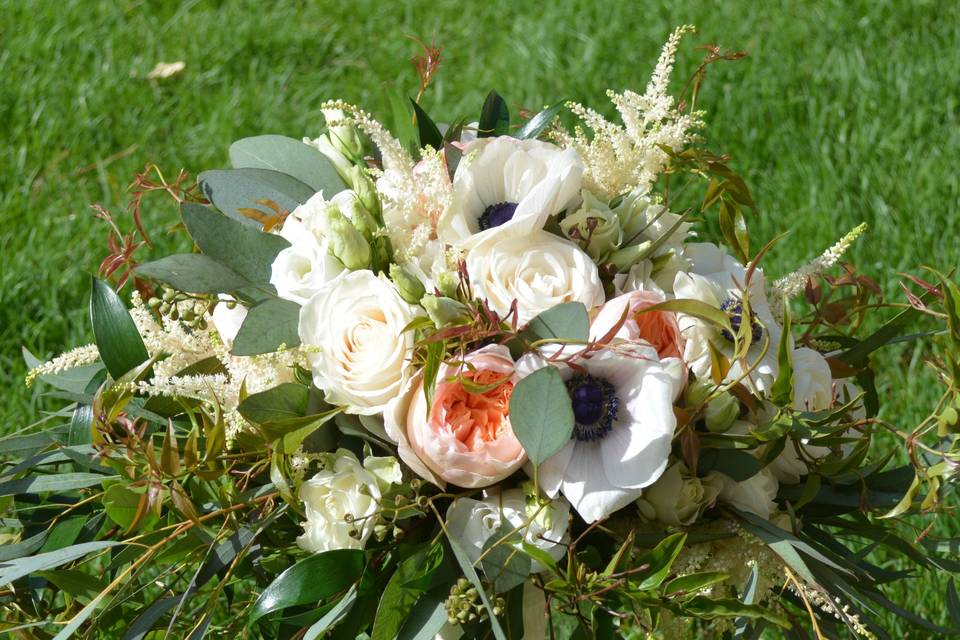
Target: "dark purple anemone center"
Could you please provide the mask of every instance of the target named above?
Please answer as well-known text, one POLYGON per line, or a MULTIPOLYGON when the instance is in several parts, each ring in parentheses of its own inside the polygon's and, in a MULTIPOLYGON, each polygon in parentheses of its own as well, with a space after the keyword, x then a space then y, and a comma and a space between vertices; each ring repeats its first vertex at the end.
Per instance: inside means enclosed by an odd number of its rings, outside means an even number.
POLYGON ((498 227, 511 220, 519 204, 511 202, 500 202, 500 203, 488 205, 479 218, 479 225, 481 230, 486 230, 492 228, 498 227))
MULTIPOLYGON (((726 313, 730 320, 730 324, 734 334, 726 330, 721 330, 721 335, 730 342, 735 342, 735 334, 739 332, 744 319, 744 311, 742 301, 734 297, 730 297, 721 304, 721 310, 726 313)), ((753 312, 749 312, 749 321, 751 332, 751 343, 758 343, 763 335, 763 329, 753 312)))
POLYGON ((579 374, 570 378, 566 383, 575 420, 573 436, 580 442, 588 442, 601 440, 610 432, 617 418, 619 406, 619 400, 615 394, 613 385, 604 379, 585 374, 579 374))

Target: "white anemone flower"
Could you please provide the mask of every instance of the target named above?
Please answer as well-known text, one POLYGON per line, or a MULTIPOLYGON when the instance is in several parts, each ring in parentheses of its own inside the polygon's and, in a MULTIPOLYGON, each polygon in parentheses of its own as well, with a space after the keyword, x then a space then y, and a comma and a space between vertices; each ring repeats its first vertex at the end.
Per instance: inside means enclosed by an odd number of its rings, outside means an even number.
POLYGON ((666 470, 676 423, 673 402, 683 386, 684 368, 677 358, 659 359, 655 350, 647 346, 617 344, 616 350, 608 349, 577 361, 580 371, 568 368, 560 372, 566 383, 576 422, 571 442, 539 467, 538 478, 541 489, 552 497, 561 492, 585 521, 595 522, 632 503, 642 494, 642 489, 654 483, 666 470))
POLYGON ((452 204, 438 222, 437 231, 439 238, 446 243, 468 249, 496 231, 522 235, 542 229, 548 218, 565 210, 570 210, 579 203, 583 165, 575 151, 537 140, 521 140, 505 136, 493 138, 481 138, 464 145, 464 157, 454 176, 452 204))
MULTIPOLYGON (((749 305, 752 343, 745 361, 733 362, 727 377, 728 382, 746 376, 745 382, 761 393, 769 392, 778 372, 777 352, 782 330, 773 317, 766 297, 763 273, 759 268, 755 270, 746 289, 746 268, 716 245, 709 243, 691 243, 685 247, 685 256, 692 260, 693 266, 690 271, 677 273, 673 286, 675 298, 697 300, 724 311, 729 317, 734 331, 743 323, 743 299, 746 295, 749 305)), ((711 369, 710 344, 729 358, 734 352, 733 337, 709 322, 681 313, 678 319, 681 333, 685 341, 684 359, 698 378, 708 377, 711 369)))

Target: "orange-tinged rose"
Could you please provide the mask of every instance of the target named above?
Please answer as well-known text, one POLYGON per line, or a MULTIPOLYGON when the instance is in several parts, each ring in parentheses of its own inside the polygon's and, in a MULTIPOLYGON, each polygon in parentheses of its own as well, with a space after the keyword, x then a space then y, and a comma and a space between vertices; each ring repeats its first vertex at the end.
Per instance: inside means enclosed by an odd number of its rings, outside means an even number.
POLYGON ((624 322, 617 332, 616 337, 636 342, 641 340, 648 343, 656 349, 660 358, 674 357, 680 358, 683 352, 684 342, 678 324, 676 314, 669 311, 642 311, 665 300, 661 294, 650 291, 633 291, 617 297, 604 304, 591 325, 591 339, 595 340, 603 337, 611 331, 626 313, 624 322))
POLYGON ((385 416, 388 433, 400 442, 399 452, 409 466, 429 480, 439 479, 465 488, 477 488, 489 486, 505 478, 521 467, 526 459, 525 451, 513 432, 509 418, 509 401, 516 379, 513 360, 504 346, 492 345, 467 355, 462 366, 455 364, 441 367, 431 406, 427 407, 421 375, 409 388, 407 401, 385 416), (424 465, 430 473, 421 473, 424 465))

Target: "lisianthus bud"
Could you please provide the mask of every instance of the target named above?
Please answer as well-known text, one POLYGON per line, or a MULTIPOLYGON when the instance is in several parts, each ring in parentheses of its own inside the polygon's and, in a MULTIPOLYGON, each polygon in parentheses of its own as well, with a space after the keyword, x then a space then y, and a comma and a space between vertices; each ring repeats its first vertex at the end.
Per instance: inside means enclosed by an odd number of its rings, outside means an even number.
POLYGON ((349 182, 360 203, 370 214, 379 219, 381 212, 381 207, 379 199, 376 193, 375 185, 365 170, 362 167, 354 165, 351 169, 349 182))
POLYGON ((563 219, 560 224, 562 230, 565 236, 576 242, 595 260, 599 260, 618 247, 623 238, 617 214, 611 210, 608 205, 585 190, 582 195, 583 199, 583 204, 579 210, 563 219))
POLYGON ((391 279, 396 286, 402 298, 407 302, 411 304, 418 304, 425 293, 425 288, 422 282, 400 266, 392 263, 389 270, 391 279))
POLYGON ((456 298, 460 282, 459 277, 454 272, 444 271, 438 274, 435 278, 435 285, 442 295, 449 298, 456 298))
POLYGON ((372 240, 380 229, 380 225, 373 216, 363 205, 355 192, 349 191, 345 191, 338 195, 335 200, 342 214, 352 222, 354 227, 363 234, 368 241, 372 240))
POLYGON ((706 407, 705 416, 705 422, 708 429, 712 432, 718 433, 727 431, 739 415, 740 411, 739 401, 730 393, 723 393, 711 400, 706 407))
POLYGON ((333 206, 326 209, 325 213, 331 253, 341 261, 348 269, 355 270, 366 268, 370 265, 371 255, 371 249, 369 243, 353 224, 340 212, 339 208, 333 206))
POLYGON ((304 142, 318 149, 334 166, 338 174, 345 182, 349 183, 351 172, 354 166, 353 162, 333 145, 328 134, 324 134, 313 140, 305 138, 304 142))
POLYGON ((425 309, 428 315, 438 328, 450 325, 459 319, 463 319, 466 315, 467 309, 465 305, 453 299, 441 296, 437 296, 432 294, 425 294, 420 301, 421 306, 425 309))
POLYGON ((687 407, 695 408, 705 403, 711 394, 716 389, 716 385, 707 380, 697 379, 687 385, 684 391, 684 402, 687 407))
POLYGON ((360 132, 352 122, 346 121, 344 112, 339 109, 323 109, 322 111, 328 127, 328 139, 334 149, 348 158, 359 159, 363 154, 363 143, 360 132))

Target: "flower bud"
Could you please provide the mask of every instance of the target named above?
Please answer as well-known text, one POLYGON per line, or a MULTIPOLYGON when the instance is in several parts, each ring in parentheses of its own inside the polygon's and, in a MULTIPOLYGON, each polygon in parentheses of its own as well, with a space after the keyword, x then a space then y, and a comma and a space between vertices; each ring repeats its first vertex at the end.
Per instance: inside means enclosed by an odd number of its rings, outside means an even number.
POLYGON ((466 306, 459 302, 450 298, 437 296, 431 294, 427 294, 422 297, 420 303, 427 313, 430 318, 438 328, 450 325, 466 316, 467 310, 466 306))
POLYGON ((402 298, 407 302, 411 304, 418 304, 426 292, 422 282, 400 266, 395 264, 391 264, 389 270, 390 277, 396 286, 402 298))
POLYGON ((335 205, 327 208, 325 213, 331 253, 341 261, 347 269, 356 270, 368 267, 371 259, 371 249, 367 240, 357 229, 350 220, 345 217, 335 205))
POLYGON ((328 127, 327 137, 333 149, 348 158, 359 159, 363 157, 363 143, 360 132, 356 126, 351 122, 346 121, 344 112, 339 109, 323 109, 322 111, 328 127))
POLYGON ((375 185, 365 170, 361 167, 356 165, 351 168, 349 183, 352 189, 356 194, 361 205, 376 218, 379 219, 381 214, 381 208, 380 201, 377 195, 375 185))
POLYGON ((723 393, 711 400, 706 407, 705 416, 706 425, 709 431, 719 433, 727 431, 739 415, 740 411, 739 401, 730 393, 723 393))
POLYGON ((436 276, 435 281, 435 285, 442 295, 449 298, 456 298, 460 282, 459 278, 457 274, 449 271, 443 271, 436 276))
POLYGON ((612 211, 608 205, 588 192, 583 191, 583 205, 578 211, 566 217, 560 222, 560 226, 565 236, 574 240, 595 260, 599 260, 618 247, 622 240, 623 236, 617 214, 612 211))

